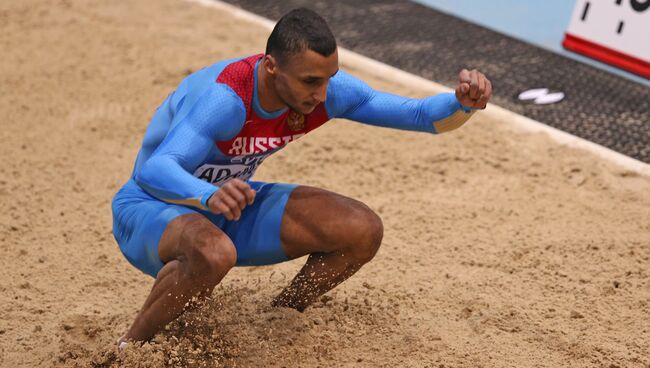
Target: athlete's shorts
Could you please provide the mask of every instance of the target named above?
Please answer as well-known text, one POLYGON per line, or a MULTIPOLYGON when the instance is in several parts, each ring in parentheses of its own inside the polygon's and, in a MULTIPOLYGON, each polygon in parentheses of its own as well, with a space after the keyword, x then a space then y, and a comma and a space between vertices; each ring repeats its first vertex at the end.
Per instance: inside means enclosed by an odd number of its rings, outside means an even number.
POLYGON ((158 244, 167 225, 175 218, 181 215, 193 213, 202 214, 225 233, 233 242, 237 251, 237 266, 265 265, 282 262, 288 259, 282 248, 280 238, 280 227, 286 204, 291 193, 297 185, 248 181, 249 185, 257 192, 254 203, 244 209, 239 221, 228 221, 224 216, 186 206, 170 204, 151 196, 130 179, 118 192, 112 200, 113 224, 113 234, 122 252, 129 262, 143 272, 155 277, 164 265, 158 254, 158 244))

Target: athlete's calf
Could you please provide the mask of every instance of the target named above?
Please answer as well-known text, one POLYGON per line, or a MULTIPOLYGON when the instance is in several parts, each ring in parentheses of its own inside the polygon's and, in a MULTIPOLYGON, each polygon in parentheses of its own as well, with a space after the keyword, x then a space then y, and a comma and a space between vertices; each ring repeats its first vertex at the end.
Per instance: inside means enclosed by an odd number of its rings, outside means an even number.
POLYGON ((194 296, 208 296, 216 286, 236 263, 237 254, 234 244, 221 230, 200 214, 187 214, 175 218, 164 231, 159 246, 159 256, 165 264, 158 274, 151 292, 126 335, 122 339, 129 340, 144 341, 149 339, 158 331, 180 315, 194 296))
POLYGON ((319 297, 348 278, 374 257, 380 246, 383 235, 383 225, 381 219, 363 203, 325 190, 308 187, 298 187, 291 195, 286 207, 281 230, 282 243, 286 253, 291 258, 309 255, 307 262, 287 288, 273 300, 273 305, 293 308, 302 311, 319 297))

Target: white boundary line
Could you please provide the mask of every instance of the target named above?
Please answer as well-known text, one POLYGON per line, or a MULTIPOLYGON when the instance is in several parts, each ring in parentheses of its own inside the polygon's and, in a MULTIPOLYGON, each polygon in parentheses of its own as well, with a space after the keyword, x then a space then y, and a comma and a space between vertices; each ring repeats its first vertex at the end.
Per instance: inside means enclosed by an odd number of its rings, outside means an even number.
MULTIPOLYGON (((628 170, 636 172, 642 175, 650 176, 650 165, 597 144, 549 126, 491 103, 482 113, 498 120, 504 121, 528 132, 540 132, 545 133, 558 143, 571 147, 583 149, 599 156, 628 170)), ((339 55, 343 64, 348 64, 377 78, 394 80, 405 86, 412 86, 432 90, 436 93, 448 92, 453 90, 442 85, 343 48, 339 46, 339 55)), ((185 0, 228 12, 237 18, 257 24, 269 30, 273 29, 275 23, 260 16, 219 0, 185 0)))

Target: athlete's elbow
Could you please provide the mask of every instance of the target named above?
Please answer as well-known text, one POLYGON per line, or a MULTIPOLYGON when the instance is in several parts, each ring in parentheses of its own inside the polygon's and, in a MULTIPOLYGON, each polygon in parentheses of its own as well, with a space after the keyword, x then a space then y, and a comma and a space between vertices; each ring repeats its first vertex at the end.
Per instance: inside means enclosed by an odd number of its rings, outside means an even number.
POLYGON ((155 158, 151 158, 144 163, 139 171, 134 176, 134 181, 142 187, 150 187, 155 180, 157 176, 156 174, 159 170, 156 168, 159 166, 158 159, 154 157, 155 158))

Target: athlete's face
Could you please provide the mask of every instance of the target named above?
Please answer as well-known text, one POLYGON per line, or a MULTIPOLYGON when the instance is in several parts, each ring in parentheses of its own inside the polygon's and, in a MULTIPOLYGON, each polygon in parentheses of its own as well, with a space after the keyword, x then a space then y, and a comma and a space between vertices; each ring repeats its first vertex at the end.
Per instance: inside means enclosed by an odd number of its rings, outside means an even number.
POLYGON ((308 49, 290 57, 285 61, 281 63, 277 63, 275 59, 272 60, 274 64, 274 79, 275 89, 278 95, 283 102, 295 111, 304 114, 310 114, 318 104, 325 101, 327 96, 327 89, 330 78, 335 75, 338 70, 338 55, 337 51, 328 56, 323 56, 318 53, 308 49))

